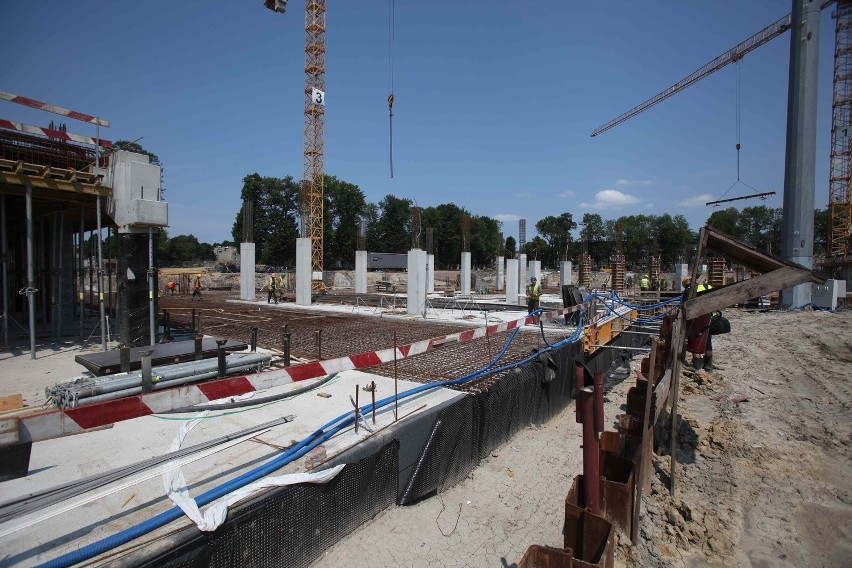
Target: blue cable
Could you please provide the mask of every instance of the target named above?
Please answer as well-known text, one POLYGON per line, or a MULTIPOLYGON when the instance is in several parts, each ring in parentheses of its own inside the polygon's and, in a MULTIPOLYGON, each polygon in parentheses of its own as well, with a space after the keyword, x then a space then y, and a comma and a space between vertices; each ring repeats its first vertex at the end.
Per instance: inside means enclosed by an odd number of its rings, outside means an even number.
MULTIPOLYGON (((310 435, 266 464, 243 474, 219 486, 209 490, 195 498, 197 505, 203 506, 241 487, 259 479, 281 468, 302 456, 354 422, 356 414, 354 410, 330 421, 310 435)), ((141 523, 79 549, 65 554, 41 565, 44 568, 64 568, 84 561, 127 543, 181 517, 184 513, 179 507, 175 506, 141 523)), ((377 409, 385 406, 396 400, 417 394, 431 389, 458 384, 477 378, 487 373, 501 372, 529 361, 537 354, 515 363, 491 370, 494 365, 501 359, 514 339, 520 328, 515 328, 507 339, 503 348, 489 365, 482 369, 456 379, 421 385, 399 394, 397 397, 390 396, 375 403, 377 409)), ((360 413, 372 412, 373 407, 371 403, 359 409, 360 413)))

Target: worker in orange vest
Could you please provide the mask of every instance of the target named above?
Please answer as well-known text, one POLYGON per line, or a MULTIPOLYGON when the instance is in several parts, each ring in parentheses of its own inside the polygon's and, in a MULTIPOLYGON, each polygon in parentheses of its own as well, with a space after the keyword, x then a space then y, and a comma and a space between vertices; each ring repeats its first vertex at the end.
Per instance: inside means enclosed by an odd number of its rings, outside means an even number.
POLYGON ((194 300, 197 295, 199 300, 202 300, 201 293, 201 287, 202 289, 201 280, 201 274, 197 274, 193 286, 193 291, 192 295, 191 300, 194 300))

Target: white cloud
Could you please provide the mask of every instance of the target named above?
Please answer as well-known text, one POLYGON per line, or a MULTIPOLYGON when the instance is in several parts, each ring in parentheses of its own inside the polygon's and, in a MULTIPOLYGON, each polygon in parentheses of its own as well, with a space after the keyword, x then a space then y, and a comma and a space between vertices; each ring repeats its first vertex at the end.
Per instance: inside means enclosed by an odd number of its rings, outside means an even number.
POLYGON ((677 202, 676 205, 683 207, 688 207, 703 206, 709 201, 713 200, 713 196, 709 194, 702 194, 677 202))
POLYGON ((645 209, 651 209, 655 206, 651 203, 649 203, 645 205, 645 209))
POLYGON ((609 207, 621 207, 638 203, 641 202, 639 198, 626 194, 614 189, 606 189, 596 193, 594 207, 598 208, 609 207))
POLYGON ((498 214, 493 217, 498 221, 504 222, 513 221, 517 221, 521 219, 521 217, 517 215, 513 214, 498 214))
POLYGON ((575 191, 569 190, 564 191, 564 192, 557 194, 557 197, 571 197, 576 195, 575 191))
POLYGON ((614 183, 619 186, 634 185, 641 185, 645 186, 654 184, 653 180, 632 180, 621 178, 614 183))
POLYGON ((526 197, 530 197, 533 195, 529 192, 525 192, 522 192, 514 194, 514 197, 524 198, 526 197))

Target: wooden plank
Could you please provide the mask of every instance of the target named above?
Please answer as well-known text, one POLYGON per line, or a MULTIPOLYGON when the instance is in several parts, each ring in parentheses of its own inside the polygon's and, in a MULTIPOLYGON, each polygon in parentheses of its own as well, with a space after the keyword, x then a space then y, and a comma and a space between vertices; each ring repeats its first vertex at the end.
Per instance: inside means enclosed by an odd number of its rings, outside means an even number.
POLYGON ((771 272, 756 277, 719 288, 713 289, 685 302, 684 309, 687 320, 692 320, 703 315, 737 304, 743 303, 750 299, 806 282, 813 281, 819 282, 810 271, 792 266, 785 266, 771 272))
POLYGON ((22 394, 17 394, 8 396, 0 397, 0 411, 12 410, 24 407, 23 406, 23 398, 22 394))
POLYGON ((669 398, 672 373, 672 369, 667 369, 660 381, 654 389, 654 400, 655 404, 653 418, 653 422, 656 423, 669 398))
POLYGON ((16 173, 0 171, 0 183, 23 186, 30 185, 34 188, 39 188, 50 189, 81 194, 108 196, 112 196, 112 189, 97 183, 93 184, 86 184, 74 181, 60 180, 27 175, 23 173, 16 173))

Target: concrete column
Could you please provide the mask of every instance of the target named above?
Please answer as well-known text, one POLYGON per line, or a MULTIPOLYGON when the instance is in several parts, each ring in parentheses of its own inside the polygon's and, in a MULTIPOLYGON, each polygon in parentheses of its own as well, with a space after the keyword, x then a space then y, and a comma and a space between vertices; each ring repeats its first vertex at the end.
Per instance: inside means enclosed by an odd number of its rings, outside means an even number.
POLYGON ((427 259, 425 250, 419 249, 412 249, 408 251, 407 260, 408 281, 407 288, 407 313, 412 316, 425 313, 427 259))
MULTIPOLYGON (((820 3, 809 0, 792 0, 790 65, 789 70, 787 124, 782 233, 782 257, 810 269, 813 265, 816 134, 817 122, 817 81, 819 57, 820 3)), ((781 307, 801 307, 810 303, 812 290, 811 282, 783 290, 780 299, 781 307)))
POLYGON ((469 295, 471 292, 471 252, 461 252, 461 289, 460 291, 461 295, 469 295))
POLYGON ((541 261, 537 260, 534 260, 529 262, 530 268, 530 277, 535 276, 540 283, 542 282, 541 265, 541 261))
POLYGON ((505 257, 499 255, 496 260, 496 281, 495 285, 497 290, 504 290, 504 275, 505 257))
POLYGON ((518 284, 518 292, 525 291, 525 287, 528 282, 528 271, 527 254, 520 254, 518 261, 518 276, 517 280, 518 284))
POLYGON ((311 238, 296 238, 296 305, 308 306, 311 305, 311 291, 312 282, 311 259, 311 238))
POLYGON ((434 293, 435 289, 435 259, 434 254, 427 254, 427 264, 426 285, 426 289, 427 293, 434 293))
POLYGON ((506 303, 513 305, 518 305, 518 271, 519 261, 516 259, 508 259, 506 262, 506 285, 505 289, 506 295, 506 303))
MULTIPOLYGON (((685 277, 690 275, 689 268, 687 264, 675 264, 675 289, 679 291, 683 291, 682 281, 685 277)), ((641 278, 641 276, 638 272, 636 278, 641 278)))
POLYGON ((560 264, 560 294, 561 292, 561 287, 567 285, 573 284, 572 269, 572 262, 568 261, 561 261, 560 264))
POLYGON ((367 251, 358 250, 356 251, 355 268, 355 290, 356 294, 367 294, 367 251))
POLYGON ((256 246, 254 242, 244 242, 240 244, 240 299, 250 301, 255 301, 256 297, 256 280, 255 276, 256 252, 256 246))

